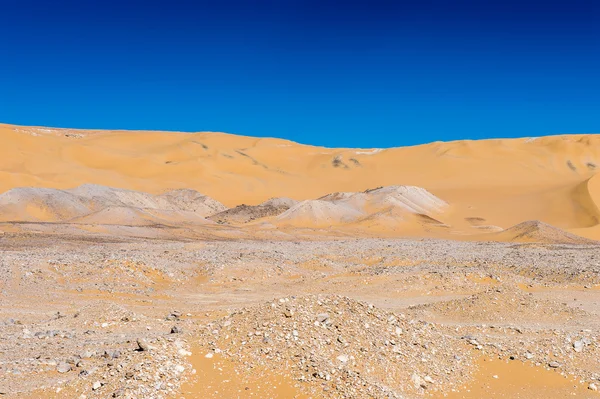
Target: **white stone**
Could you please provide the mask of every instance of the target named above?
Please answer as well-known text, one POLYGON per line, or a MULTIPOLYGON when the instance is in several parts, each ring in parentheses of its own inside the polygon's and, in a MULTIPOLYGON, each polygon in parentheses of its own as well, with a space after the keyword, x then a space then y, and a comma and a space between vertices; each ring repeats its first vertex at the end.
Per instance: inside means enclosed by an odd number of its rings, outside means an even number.
POLYGON ((350 358, 346 355, 339 355, 336 359, 339 361, 343 363, 347 363, 349 359, 350 358))
POLYGON ((192 354, 192 353, 182 348, 178 350, 178 354, 182 356, 191 356, 192 354))

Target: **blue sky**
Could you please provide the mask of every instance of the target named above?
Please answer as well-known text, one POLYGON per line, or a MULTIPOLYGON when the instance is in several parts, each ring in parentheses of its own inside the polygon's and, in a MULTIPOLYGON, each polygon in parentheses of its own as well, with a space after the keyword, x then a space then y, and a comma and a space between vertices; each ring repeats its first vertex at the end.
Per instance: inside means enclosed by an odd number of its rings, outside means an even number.
POLYGON ((533 136, 563 133, 600 132, 600 2, 592 0, 553 1, 473 0, 367 1, 291 0, 269 1, 169 1, 147 0, 64 1, 0 0, 0 122, 64 127, 195 131, 210 130, 257 136, 281 137, 304 143, 329 146, 382 147, 408 145, 443 140, 533 136))

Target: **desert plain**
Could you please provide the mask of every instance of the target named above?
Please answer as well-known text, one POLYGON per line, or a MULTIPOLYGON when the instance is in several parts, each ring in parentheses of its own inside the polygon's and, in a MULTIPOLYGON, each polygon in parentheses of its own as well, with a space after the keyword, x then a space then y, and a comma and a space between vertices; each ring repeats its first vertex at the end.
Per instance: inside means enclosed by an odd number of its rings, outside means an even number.
POLYGON ((508 398, 600 398, 600 135, 563 135, 533 138, 443 142, 387 149, 321 148, 283 140, 207 132, 103 131, 0 125, 0 396, 20 398, 508 398))

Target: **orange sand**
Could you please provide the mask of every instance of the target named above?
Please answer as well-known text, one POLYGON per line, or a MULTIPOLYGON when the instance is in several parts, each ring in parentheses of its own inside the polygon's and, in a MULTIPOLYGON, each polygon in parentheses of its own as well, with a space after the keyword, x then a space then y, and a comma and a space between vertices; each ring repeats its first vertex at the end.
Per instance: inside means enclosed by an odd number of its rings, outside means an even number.
POLYGON ((0 192, 21 186, 71 188, 86 182, 155 193, 178 188, 193 188, 229 206, 260 203, 272 197, 287 196, 298 200, 313 199, 332 192, 361 191, 379 186, 408 185, 423 187, 452 206, 442 222, 452 224, 466 235, 482 233, 465 218, 478 218, 478 224, 506 228, 528 220, 538 220, 588 238, 600 239, 600 178, 594 175, 600 166, 600 135, 555 136, 530 139, 469 140, 381 150, 333 149, 303 145, 280 139, 262 139, 219 133, 184 133, 128 131, 88 131, 0 125, 3 145, 0 149, 0 192))
POLYGON ((536 366, 518 361, 510 361, 481 359, 478 364, 478 369, 472 381, 461 389, 454 392, 431 395, 436 398, 457 399, 478 399, 482 398, 497 399, 559 399, 571 397, 589 399, 600 398, 600 393, 589 390, 586 386, 571 378, 562 376, 559 372, 545 369, 540 366, 536 366))

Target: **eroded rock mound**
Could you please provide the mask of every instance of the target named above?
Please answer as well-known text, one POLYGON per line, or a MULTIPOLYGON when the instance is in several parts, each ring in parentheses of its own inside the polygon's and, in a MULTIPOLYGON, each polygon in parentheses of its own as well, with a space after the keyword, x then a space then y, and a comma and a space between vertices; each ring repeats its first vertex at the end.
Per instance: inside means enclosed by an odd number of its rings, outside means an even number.
POLYGON ((390 226, 407 219, 414 221, 414 217, 405 217, 417 215, 433 220, 440 224, 438 218, 449 206, 446 202, 420 187, 408 186, 388 186, 362 192, 342 192, 329 194, 318 199, 300 202, 278 217, 276 222, 283 224, 310 226, 323 226, 357 222, 365 220, 372 224, 380 220, 382 225, 390 226))
POLYGON ((255 221, 255 220, 279 215, 283 213, 298 203, 298 201, 288 198, 283 197, 279 198, 272 198, 258 205, 254 206, 242 204, 230 209, 224 210, 209 217, 209 219, 220 224, 243 224, 255 221))
POLYGON ((581 237, 540 221, 535 220, 523 222, 495 234, 494 237, 500 241, 519 242, 553 243, 572 244, 596 244, 599 242, 581 237))
POLYGON ((193 190, 176 190, 157 196, 147 193, 92 184, 85 184, 73 189, 64 190, 45 188, 18 188, 10 190, 0 195, 0 220, 10 222, 56 222, 86 224, 115 224, 135 226, 141 226, 165 223, 206 223, 204 217, 227 208, 224 205, 193 190))
POLYGON ((226 210, 228 208, 218 201, 210 197, 191 189, 179 189, 175 190, 169 191, 157 197, 164 200, 178 209, 193 212, 198 215, 203 217, 207 217, 226 210))
POLYGON ((93 211, 93 204, 87 200, 67 191, 47 188, 34 188, 25 187, 12 189, 4 193, 0 194, 0 220, 7 221, 50 222, 65 220, 87 214, 93 211))

